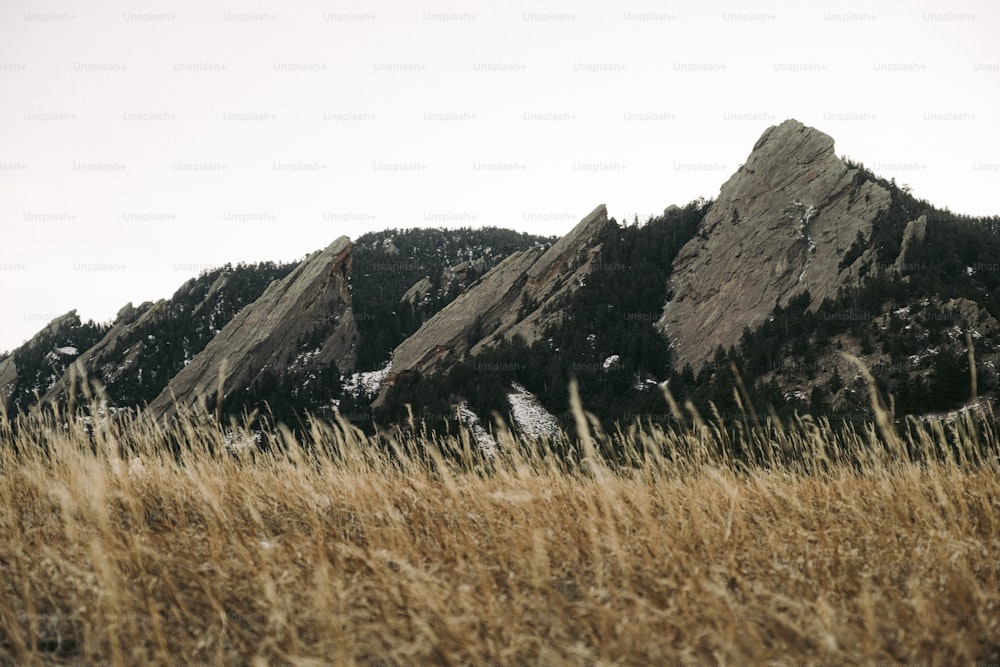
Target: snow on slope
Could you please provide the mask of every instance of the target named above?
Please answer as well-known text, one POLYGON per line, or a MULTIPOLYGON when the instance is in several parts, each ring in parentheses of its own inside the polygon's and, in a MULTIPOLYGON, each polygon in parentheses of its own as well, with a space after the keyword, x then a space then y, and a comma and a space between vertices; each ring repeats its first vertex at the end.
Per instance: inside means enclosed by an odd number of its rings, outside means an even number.
POLYGON ((377 395, 389 373, 391 366, 391 360, 382 368, 375 371, 361 372, 357 372, 348 377, 342 379, 342 386, 344 392, 356 398, 361 397, 371 397, 377 395))
POLYGON ((482 452, 488 456, 493 457, 497 452, 497 445, 494 439, 485 429, 482 425, 480 419, 476 413, 469 408, 468 403, 463 401, 457 405, 458 415, 462 423, 472 431, 474 439, 482 452))
POLYGON ((507 396, 515 423, 522 433, 529 438, 554 437, 558 435, 561 429, 559 421, 543 407, 537 398, 523 386, 514 382, 511 387, 514 391, 507 396))

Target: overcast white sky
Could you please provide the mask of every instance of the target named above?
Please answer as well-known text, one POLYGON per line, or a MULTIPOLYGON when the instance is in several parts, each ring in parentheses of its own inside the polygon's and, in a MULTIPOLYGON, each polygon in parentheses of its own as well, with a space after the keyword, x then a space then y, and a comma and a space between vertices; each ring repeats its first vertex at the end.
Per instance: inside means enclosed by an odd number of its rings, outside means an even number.
POLYGON ((389 227, 498 225, 543 234, 562 234, 600 202, 616 217, 647 216, 700 196, 713 197, 767 127, 792 116, 835 137, 837 149, 939 205, 968 214, 1000 214, 1000 3, 989 0, 942 2, 524 2, 281 2, 5 0, 0 4, 0 350, 14 348, 56 316, 76 307, 84 319, 110 320, 123 304, 167 297, 188 278, 226 261, 293 260, 338 238, 389 227))

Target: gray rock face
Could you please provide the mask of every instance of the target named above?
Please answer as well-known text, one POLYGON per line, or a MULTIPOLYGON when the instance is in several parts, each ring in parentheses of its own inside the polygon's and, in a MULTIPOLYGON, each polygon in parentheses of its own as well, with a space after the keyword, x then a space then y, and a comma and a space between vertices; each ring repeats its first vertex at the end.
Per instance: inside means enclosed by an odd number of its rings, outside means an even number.
POLYGON ((0 362, 0 409, 6 408, 15 384, 17 380, 17 368, 15 363, 13 353, 8 357, 0 362))
POLYGON ((900 253, 895 263, 894 268, 898 273, 905 273, 906 265, 906 258, 913 245, 921 243, 925 239, 927 224, 926 215, 922 215, 915 220, 908 222, 904 230, 900 253))
POLYGON ((859 234, 869 240, 876 215, 890 204, 890 192, 873 182, 858 180, 856 171, 835 155, 833 138, 793 119, 764 131, 747 160, 722 187, 697 236, 684 246, 675 260, 671 284, 673 295, 656 326, 670 338, 678 369, 688 362, 695 367, 711 358, 716 348, 736 345, 745 327, 753 328, 763 323, 777 305, 783 305, 808 289, 814 308, 826 297, 834 297, 840 285, 857 282, 862 265, 872 261, 869 253, 842 270, 838 267, 859 234))
POLYGON ((303 261, 285 278, 270 285, 258 299, 238 313, 170 382, 166 388, 147 408, 155 419, 169 418, 175 414, 178 405, 190 407, 201 401, 214 399, 221 389, 223 398, 253 385, 269 369, 279 370, 303 366, 303 360, 319 368, 335 364, 339 372, 350 373, 355 365, 358 333, 352 309, 348 283, 351 267, 351 241, 346 237, 341 237, 328 247, 303 261))
POLYGON ((393 381, 402 373, 416 371, 424 374, 445 371, 452 364, 469 355, 473 356, 492 345, 520 334, 530 344, 538 339, 549 325, 559 322, 558 308, 550 308, 577 289, 591 272, 600 249, 597 240, 601 231, 609 224, 606 207, 600 205, 550 248, 538 246, 511 255, 483 276, 455 300, 436 314, 394 350, 390 375, 374 405, 382 405, 393 381))

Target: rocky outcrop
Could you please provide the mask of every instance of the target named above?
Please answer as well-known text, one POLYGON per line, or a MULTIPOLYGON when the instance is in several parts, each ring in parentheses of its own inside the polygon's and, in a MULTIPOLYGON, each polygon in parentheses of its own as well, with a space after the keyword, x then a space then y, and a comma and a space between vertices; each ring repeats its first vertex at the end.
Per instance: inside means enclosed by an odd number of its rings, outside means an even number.
POLYGON ((349 373, 354 367, 358 337, 348 285, 351 267, 351 241, 342 236, 327 248, 305 259, 287 276, 271 284, 258 299, 238 313, 170 382, 164 390, 148 407, 148 412, 156 419, 170 418, 180 406, 191 407, 202 401, 213 402, 221 391, 222 399, 253 386, 269 371, 283 372, 294 367, 304 371, 335 366, 341 373, 349 373))
POLYGON ((835 155, 833 138, 792 119, 764 131, 747 160, 722 187, 697 236, 684 246, 675 260, 671 282, 672 300, 666 305, 657 326, 669 337, 678 369, 688 362, 696 367, 710 358, 718 346, 736 346, 745 327, 753 328, 766 321, 775 307, 808 290, 815 308, 827 297, 834 297, 841 285, 856 282, 863 272, 861 264, 872 261, 870 253, 841 268, 845 256, 857 238, 870 239, 875 217, 890 204, 890 191, 861 175, 835 155))
POLYGON ((921 215, 920 217, 907 223, 903 235, 900 252, 894 265, 894 271, 902 274, 907 272, 906 259, 910 251, 913 246, 922 242, 926 235, 927 223, 927 219, 925 215, 921 215))
POLYGON ((401 374, 415 371, 424 374, 445 371, 453 363, 469 355, 474 356, 487 347, 520 334, 530 344, 539 339, 547 327, 560 321, 558 304, 581 285, 591 272, 600 249, 599 235, 610 223, 605 205, 601 205, 584 218, 565 236, 549 247, 537 246, 511 255, 477 281, 451 303, 436 314, 394 350, 390 375, 374 405, 382 405, 394 380, 401 374))
POLYGON ((82 352, 73 365, 43 397, 44 402, 65 403, 73 378, 88 378, 89 383, 99 382, 103 385, 104 397, 118 407, 142 407, 157 397, 176 373, 188 364, 241 309, 258 298, 271 283, 286 276, 293 270, 293 266, 264 263, 257 265, 226 265, 203 273, 185 282, 170 298, 135 306, 130 303, 121 308, 104 336, 82 352))
POLYGON ((139 342, 125 353, 120 360, 114 353, 118 344, 129 332, 134 325, 141 326, 162 321, 162 313, 166 307, 166 301, 161 301, 156 304, 147 301, 137 308, 130 302, 120 309, 110 329, 98 343, 85 351, 73 362, 72 372, 68 371, 42 396, 42 403, 60 402, 65 398, 72 381, 97 376, 105 382, 112 382, 119 377, 133 371, 142 350, 143 342, 139 342))
POLYGON ((79 330, 81 321, 76 310, 72 310, 54 319, 6 358, 0 362, 0 409, 10 410, 16 407, 23 409, 34 402, 34 396, 47 390, 77 353, 77 348, 57 341, 69 341, 76 345, 80 344, 72 333, 79 330), (18 368, 18 359, 35 368, 34 374, 24 368, 18 368))
POLYGON ((0 362, 0 409, 6 409, 17 380, 17 368, 13 353, 0 362))
MULTIPOLYGON (((464 261, 454 266, 444 269, 438 282, 438 289, 447 290, 454 284, 460 289, 466 288, 475 278, 483 273, 485 266, 484 260, 479 259, 473 262, 464 261)), ((425 276, 406 291, 400 300, 411 305, 416 306, 433 293, 436 287, 430 276, 425 276)))

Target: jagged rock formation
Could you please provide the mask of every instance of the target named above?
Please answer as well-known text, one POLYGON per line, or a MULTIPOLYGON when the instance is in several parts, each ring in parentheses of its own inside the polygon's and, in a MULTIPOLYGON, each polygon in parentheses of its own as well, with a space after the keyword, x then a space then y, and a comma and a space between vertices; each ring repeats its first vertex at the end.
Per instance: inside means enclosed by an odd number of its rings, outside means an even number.
POLYGON ((834 297, 842 284, 855 284, 874 259, 869 251, 842 269, 840 264, 860 233, 869 240, 876 216, 890 205, 890 192, 876 183, 860 178, 860 173, 835 155, 833 138, 791 119, 764 131, 747 160, 721 188, 720 195, 703 221, 700 233, 681 250, 675 261, 671 284, 673 295, 656 326, 671 339, 677 369, 688 363, 696 367, 710 358, 718 346, 736 346, 745 327, 754 328, 766 320, 775 307, 808 290, 815 308, 827 297, 834 297))
POLYGON ((917 244, 922 243, 926 235, 927 223, 926 215, 922 215, 915 220, 910 221, 905 227, 902 240, 900 253, 894 265, 894 270, 898 273, 903 274, 906 267, 906 259, 912 247, 917 244))
POLYGON ((256 301, 246 307, 223 328, 194 359, 172 379, 165 389, 147 408, 155 419, 169 418, 175 414, 178 406, 195 406, 199 401, 213 402, 220 390, 223 398, 252 387, 269 371, 286 372, 291 368, 304 372, 334 366, 344 374, 354 369, 358 336, 348 283, 351 269, 351 241, 342 236, 327 248, 307 258, 282 280, 272 283, 256 301))
POLYGON ((75 311, 55 320, 25 345, 0 359, 0 406, 22 414, 42 398, 60 405, 70 404, 70 367, 103 383, 111 406, 140 408, 161 419, 201 402, 224 418, 266 405, 263 418, 294 424, 308 414, 326 420, 337 410, 359 423, 401 419, 406 406, 429 421, 444 421, 457 403, 482 414, 511 412, 525 434, 537 434, 537 424, 557 425, 543 410, 566 414, 566 385, 574 376, 607 421, 651 414, 669 420, 655 385, 666 379, 673 392, 705 414, 709 405, 733 416, 743 409, 732 397, 731 363, 737 366, 759 413, 770 407, 854 419, 870 408, 865 380, 840 354, 847 352, 866 363, 901 415, 959 408, 975 395, 994 399, 1000 386, 1000 220, 966 219, 937 209, 862 167, 837 159, 831 137, 791 119, 766 131, 714 201, 699 199, 640 225, 616 227, 600 205, 559 241, 505 230, 389 230, 365 235, 354 246, 345 237, 296 265, 222 266, 187 282, 169 300, 122 307, 112 324, 81 323, 75 311), (972 337, 979 384, 971 388, 967 346, 972 337), (716 347, 738 347, 745 330, 746 344, 715 360, 716 347))
POLYGON ((58 402, 65 398, 73 379, 80 380, 97 375, 103 382, 112 382, 121 376, 133 372, 142 352, 143 342, 139 342, 124 354, 122 363, 113 363, 117 360, 112 353, 121 339, 128 334, 134 324, 160 324, 163 319, 162 314, 165 309, 165 300, 154 304, 148 301, 137 308, 130 302, 120 309, 110 329, 98 343, 81 354, 72 364, 73 368, 67 371, 42 397, 41 403, 58 402))
POLYGON ((222 266, 186 281, 170 298, 135 306, 130 303, 121 308, 105 335, 88 348, 80 348, 81 354, 42 398, 42 403, 65 404, 74 379, 102 383, 104 397, 118 407, 142 407, 157 397, 176 373, 186 366, 243 307, 257 299, 270 283, 286 276, 294 267, 267 262, 255 265, 222 266))
POLYGON ((415 371, 423 374, 446 371, 449 363, 470 355, 474 356, 487 347, 501 340, 509 340, 520 334, 529 345, 540 337, 548 326, 559 321, 558 304, 578 287, 590 273, 600 248, 597 240, 601 231, 609 224, 606 207, 601 204, 579 223, 568 234, 548 248, 538 246, 514 253, 472 285, 454 301, 439 312, 394 350, 390 375, 374 405, 382 405, 394 379, 401 374, 415 371))
POLYGON ((55 318, 31 338, 0 362, 0 409, 24 411, 35 403, 37 395, 45 393, 59 378, 78 355, 79 349, 89 346, 103 331, 102 325, 96 325, 91 322, 82 323, 76 309, 55 318))

